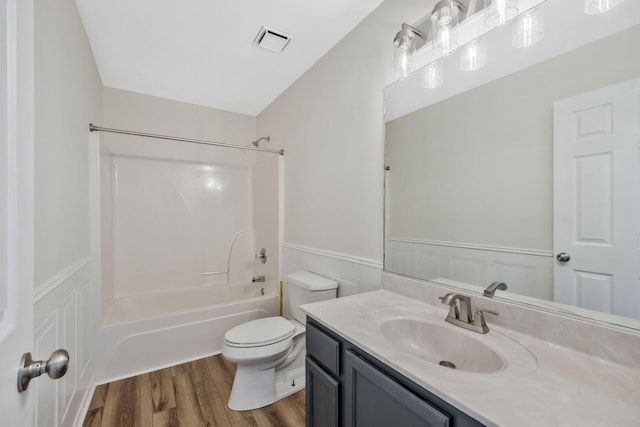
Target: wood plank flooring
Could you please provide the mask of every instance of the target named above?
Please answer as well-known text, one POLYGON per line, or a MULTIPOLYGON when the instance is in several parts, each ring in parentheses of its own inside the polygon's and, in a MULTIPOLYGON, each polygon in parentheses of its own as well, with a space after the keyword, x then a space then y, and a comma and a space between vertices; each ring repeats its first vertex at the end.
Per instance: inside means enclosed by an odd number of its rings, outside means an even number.
POLYGON ((181 427, 227 426, 239 427, 258 426, 300 427, 305 425, 305 394, 303 390, 271 405, 256 410, 239 412, 228 409, 227 404, 236 367, 218 355, 98 386, 95 391, 82 427, 181 427))

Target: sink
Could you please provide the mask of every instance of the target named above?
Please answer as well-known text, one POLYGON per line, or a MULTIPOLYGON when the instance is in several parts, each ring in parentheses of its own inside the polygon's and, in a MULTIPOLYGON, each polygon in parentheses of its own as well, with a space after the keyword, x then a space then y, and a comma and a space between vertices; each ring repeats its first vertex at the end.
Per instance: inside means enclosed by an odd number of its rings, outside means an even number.
POLYGON ((449 325, 442 325, 421 319, 409 318, 395 318, 383 321, 379 325, 380 330, 385 339, 392 343, 398 351, 410 354, 423 360, 449 368, 461 371, 479 373, 489 373, 502 370, 505 366, 503 358, 489 346, 477 339, 462 331, 458 331, 449 325))

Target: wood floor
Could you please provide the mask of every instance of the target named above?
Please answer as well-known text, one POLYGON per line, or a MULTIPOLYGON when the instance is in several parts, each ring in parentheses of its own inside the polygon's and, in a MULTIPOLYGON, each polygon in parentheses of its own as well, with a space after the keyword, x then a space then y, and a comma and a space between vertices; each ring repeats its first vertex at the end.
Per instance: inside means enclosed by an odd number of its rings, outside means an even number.
POLYGON ((210 357, 130 378, 97 386, 82 427, 122 427, 126 426, 149 427, 180 426, 185 427, 216 426, 272 426, 299 427, 305 425, 305 395, 303 390, 271 405, 257 410, 239 412, 228 410, 227 403, 236 367, 219 356, 210 357))

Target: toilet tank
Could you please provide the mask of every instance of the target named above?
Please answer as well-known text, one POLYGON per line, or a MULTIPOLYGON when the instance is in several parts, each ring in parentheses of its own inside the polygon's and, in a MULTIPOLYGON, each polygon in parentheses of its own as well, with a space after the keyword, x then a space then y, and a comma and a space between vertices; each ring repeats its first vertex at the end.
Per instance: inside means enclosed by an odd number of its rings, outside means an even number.
POLYGON ((289 293, 289 307, 292 314, 295 319, 304 324, 306 321, 306 316, 299 307, 300 305, 315 302, 336 298, 337 294, 338 283, 334 280, 323 277, 307 271, 298 271, 287 275, 287 289, 289 293))

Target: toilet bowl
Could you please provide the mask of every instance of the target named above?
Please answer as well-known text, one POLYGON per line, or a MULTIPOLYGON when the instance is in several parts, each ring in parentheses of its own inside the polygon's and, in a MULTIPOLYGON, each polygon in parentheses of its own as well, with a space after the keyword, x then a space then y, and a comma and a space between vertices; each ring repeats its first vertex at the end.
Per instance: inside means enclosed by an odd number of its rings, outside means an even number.
POLYGON ((305 316, 297 307, 302 304, 336 297, 337 282, 303 270, 289 275, 286 280, 290 291, 290 306, 295 319, 289 319, 279 316, 258 319, 247 322, 230 329, 225 335, 222 352, 224 358, 237 365, 236 372, 228 404, 231 410, 251 410, 271 404, 304 388, 305 384, 305 316))

